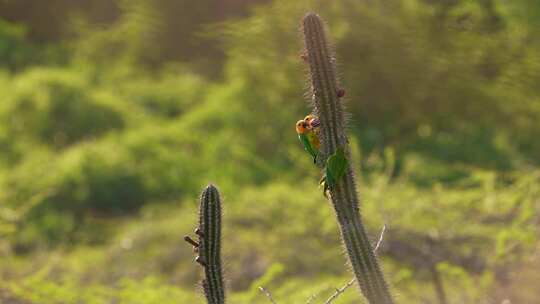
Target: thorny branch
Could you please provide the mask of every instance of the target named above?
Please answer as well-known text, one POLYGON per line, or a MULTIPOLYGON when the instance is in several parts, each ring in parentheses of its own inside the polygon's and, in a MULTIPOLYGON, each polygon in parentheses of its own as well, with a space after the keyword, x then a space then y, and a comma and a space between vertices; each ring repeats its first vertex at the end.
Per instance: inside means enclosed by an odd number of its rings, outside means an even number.
MULTIPOLYGON (((352 278, 347 284, 342 287, 338 289, 336 287, 336 292, 330 296, 324 304, 328 304, 332 303, 335 299, 347 289, 354 284, 356 278, 352 278)), ((386 225, 383 225, 379 238, 373 250, 374 254, 375 252, 375 255, 380 246, 382 242, 386 228, 386 225)))
MULTIPOLYGON (((346 291, 349 287, 353 285, 355 281, 354 277, 346 284, 342 287, 338 289, 336 287, 336 292, 329 297, 324 304, 329 304, 333 302, 339 295, 346 291)), ((379 238, 373 250, 374 253, 376 253, 382 243, 385 231, 386 231, 386 225, 383 225, 379 238)), ((260 285, 259 289, 269 300, 272 304, 277 304, 268 290, 261 286, 260 285)), ((316 297, 315 295, 312 295, 308 300, 306 304, 310 304, 316 297)))

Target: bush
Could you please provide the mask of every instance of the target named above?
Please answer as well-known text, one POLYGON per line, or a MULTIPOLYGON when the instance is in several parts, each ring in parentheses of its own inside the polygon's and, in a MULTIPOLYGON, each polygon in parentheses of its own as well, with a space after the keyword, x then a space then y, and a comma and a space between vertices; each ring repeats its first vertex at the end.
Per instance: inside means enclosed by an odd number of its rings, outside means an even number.
POLYGON ((122 128, 124 124, 121 114, 111 106, 96 99, 86 81, 82 75, 74 71, 49 69, 34 69, 18 76, 13 83, 13 88, 2 108, 1 117, 7 124, 6 129, 12 138, 30 139, 57 148, 61 148, 83 140, 97 137, 110 130, 122 128))
POLYGON ((0 66, 3 66, 11 70, 15 70, 20 68, 31 58, 31 54, 28 43, 25 40, 26 31, 22 26, 9 23, 1 19, 0 20, 0 66))
POLYGON ((119 82, 114 88, 110 88, 110 91, 115 91, 121 94, 124 98, 147 112, 148 114, 162 118, 169 119, 177 117, 181 114, 187 113, 194 106, 200 104, 205 100, 209 85, 200 77, 182 70, 173 69, 153 79, 142 77, 137 78, 129 77, 119 82))
MULTIPOLYGON (((146 202, 146 192, 142 180, 129 156, 113 145, 102 144, 94 146, 82 145, 66 152, 56 159, 49 154, 35 155, 14 169, 8 179, 4 181, 3 188, 8 205, 19 210, 19 230, 16 237, 21 248, 26 248, 26 244, 40 244, 42 239, 53 243, 72 241, 77 231, 85 227, 87 219, 100 216, 107 217, 129 214, 137 211, 140 206, 146 202)), ((98 230, 96 234, 82 237, 97 240, 103 239, 98 230)))

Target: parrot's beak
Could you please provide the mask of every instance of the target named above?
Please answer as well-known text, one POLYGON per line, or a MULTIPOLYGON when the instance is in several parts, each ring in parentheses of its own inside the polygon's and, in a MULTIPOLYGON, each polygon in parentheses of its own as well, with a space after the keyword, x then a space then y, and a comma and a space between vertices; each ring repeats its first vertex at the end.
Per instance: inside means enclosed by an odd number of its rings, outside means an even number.
POLYGON ((314 119, 310 122, 310 126, 313 128, 319 127, 320 125, 320 120, 316 118, 314 119))

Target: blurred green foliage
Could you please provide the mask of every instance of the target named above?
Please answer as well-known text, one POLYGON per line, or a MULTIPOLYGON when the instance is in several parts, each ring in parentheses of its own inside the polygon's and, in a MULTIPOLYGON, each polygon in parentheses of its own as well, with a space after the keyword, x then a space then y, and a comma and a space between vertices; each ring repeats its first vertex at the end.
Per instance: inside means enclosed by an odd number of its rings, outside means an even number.
MULTIPOLYGON (((204 301, 194 288, 198 275, 190 250, 180 237, 191 232, 196 218, 196 196, 205 183, 217 183, 224 196, 224 249, 232 303, 267 303, 258 286, 267 286, 279 303, 305 302, 313 294, 320 303, 349 279, 332 210, 316 187, 319 175, 297 141, 292 124, 307 113, 305 68, 300 58, 299 20, 308 9, 318 11, 328 22, 346 92, 354 164, 359 174, 363 216, 374 243, 383 224, 388 226, 379 255, 401 303, 433 303, 439 297, 436 276, 440 277, 449 303, 499 303, 507 298, 516 303, 536 303, 540 296, 534 289, 535 275, 525 271, 538 266, 540 129, 540 42, 537 38, 540 8, 528 1, 476 0, 436 1, 284 1, 200 1, 144 0, 56 1, 50 5, 35 0, 15 1, 0 1, 0 280, 0 300, 36 303, 185 303, 204 301)), ((335 303, 359 303, 359 293, 349 290, 335 303)))
POLYGON ((10 100, 7 100, 2 111, 2 120, 8 123, 6 133, 13 138, 34 140, 57 148, 61 148, 93 137, 97 137, 111 129, 122 128, 124 123, 120 114, 111 106, 97 100, 91 96, 91 91, 79 77, 76 73, 59 70, 37 70, 27 72, 15 78, 12 84, 10 100))

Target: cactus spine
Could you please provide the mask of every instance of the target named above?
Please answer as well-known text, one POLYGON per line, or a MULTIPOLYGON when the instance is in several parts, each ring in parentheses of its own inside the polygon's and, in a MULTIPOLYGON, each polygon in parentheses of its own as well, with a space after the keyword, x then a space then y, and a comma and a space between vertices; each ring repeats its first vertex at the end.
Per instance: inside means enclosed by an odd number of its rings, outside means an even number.
POLYGON ((219 192, 215 186, 209 185, 203 191, 200 199, 199 220, 199 226, 195 231, 198 237, 198 242, 193 241, 188 235, 184 239, 193 246, 195 251, 199 254, 195 260, 204 268, 205 274, 205 278, 202 282, 203 290, 209 304, 225 304, 225 290, 222 273, 221 250, 221 219, 222 215, 221 208, 221 202, 219 192))
MULTIPOLYGON (((303 20, 303 29, 305 48, 304 57, 309 65, 312 94, 312 101, 315 113, 320 119, 321 150, 317 162, 320 167, 324 166, 328 157, 335 154, 338 149, 344 149, 347 158, 351 158, 345 129, 346 125, 344 109, 340 99, 345 93, 343 89, 338 86, 335 69, 334 60, 327 42, 323 23, 319 16, 313 13, 308 13, 303 20)), ((349 161, 344 175, 330 191, 331 200, 336 213, 344 243, 356 278, 364 295, 371 304, 383 304, 394 303, 361 220, 359 210, 359 201, 355 185, 355 178, 349 161)))

